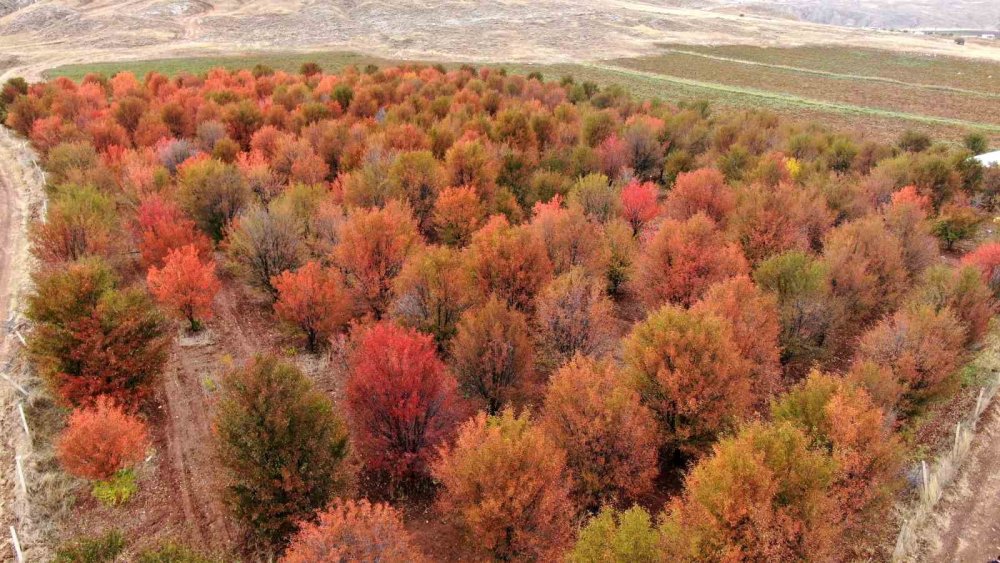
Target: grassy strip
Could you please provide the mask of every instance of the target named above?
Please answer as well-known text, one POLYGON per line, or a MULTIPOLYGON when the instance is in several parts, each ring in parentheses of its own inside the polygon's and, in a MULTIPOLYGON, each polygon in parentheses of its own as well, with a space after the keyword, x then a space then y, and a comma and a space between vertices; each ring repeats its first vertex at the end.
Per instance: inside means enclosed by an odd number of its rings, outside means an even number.
POLYGON ((750 97, 768 101, 773 105, 821 110, 840 114, 891 118, 935 125, 945 125, 963 127, 996 133, 1000 133, 1000 125, 950 118, 931 116, 835 102, 831 102, 808 98, 778 92, 734 86, 719 83, 688 79, 662 74, 629 69, 606 64, 594 63, 580 63, 580 66, 621 75, 642 81, 663 82, 680 85, 685 87, 750 97))
POLYGON ((1000 93, 985 92, 981 91, 936 84, 909 82, 892 78, 870 75, 847 73, 841 73, 789 65, 763 62, 724 56, 695 51, 671 48, 664 48, 665 52, 689 56, 700 57, 718 61, 736 63, 751 66, 758 66, 775 69, 815 75, 832 78, 856 81, 871 81, 916 88, 942 91, 983 97, 1000 99, 1000 93))

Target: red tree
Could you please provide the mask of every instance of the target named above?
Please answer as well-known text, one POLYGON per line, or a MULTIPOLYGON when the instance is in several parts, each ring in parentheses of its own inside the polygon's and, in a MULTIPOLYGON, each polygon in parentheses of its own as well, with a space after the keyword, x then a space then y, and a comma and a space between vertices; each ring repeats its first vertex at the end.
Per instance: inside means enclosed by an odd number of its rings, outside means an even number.
POLYGON ((159 303, 173 310, 189 321, 191 330, 195 331, 200 328, 200 321, 211 318, 212 314, 212 303, 221 286, 215 272, 215 265, 213 261, 203 262, 199 256, 199 252, 196 246, 190 244, 170 251, 161 270, 153 266, 148 270, 147 281, 150 291, 159 303))
POLYGON ((537 236, 524 226, 512 227, 504 217, 499 215, 494 217, 474 235, 467 255, 475 284, 484 297, 494 293, 510 305, 525 311, 531 310, 535 295, 552 276, 552 266, 545 247, 537 236))
POLYGON ((307 335, 307 346, 310 351, 314 351, 320 339, 325 339, 346 325, 350 318, 351 310, 351 302, 341 277, 336 271, 325 269, 317 262, 311 261, 295 271, 286 271, 273 278, 272 283, 277 290, 278 296, 274 309, 279 318, 300 328, 307 335))
POLYGON ((982 274, 984 280, 989 284, 995 295, 1000 296, 1000 243, 991 242, 981 245, 962 259, 962 264, 977 267, 982 274))
POLYGON ((383 321, 369 328, 360 334, 350 362, 350 373, 347 385, 347 399, 354 424, 355 442, 364 462, 370 469, 388 472, 392 478, 418 477, 426 473, 429 458, 434 448, 453 433, 458 414, 455 392, 456 382, 437 355, 434 341, 430 336, 383 321))
POLYGON ((632 181, 621 190, 621 215, 631 226, 635 236, 659 213, 659 207, 657 202, 658 190, 657 185, 651 182, 640 183, 636 181, 632 181))
POLYGON ((380 319, 387 310, 391 300, 393 279, 400 273, 405 260, 422 242, 409 209, 394 201, 381 209, 356 209, 339 230, 339 242, 333 250, 333 260, 345 274, 347 282, 367 309, 376 319, 380 319))
POLYGON ((64 469, 75 476, 93 480, 101 480, 109 478, 119 471, 142 461, 149 443, 145 424, 135 416, 128 415, 122 408, 114 404, 109 398, 103 396, 98 399, 93 407, 77 409, 70 414, 67 424, 57 442, 57 455, 64 469))
POLYGON ((176 249, 187 245, 193 245, 201 258, 206 259, 210 257, 212 244, 209 238, 197 230, 194 221, 186 217, 176 204, 155 194, 146 198, 140 203, 137 213, 137 228, 139 239, 139 248, 144 267, 162 266, 170 250, 176 249))

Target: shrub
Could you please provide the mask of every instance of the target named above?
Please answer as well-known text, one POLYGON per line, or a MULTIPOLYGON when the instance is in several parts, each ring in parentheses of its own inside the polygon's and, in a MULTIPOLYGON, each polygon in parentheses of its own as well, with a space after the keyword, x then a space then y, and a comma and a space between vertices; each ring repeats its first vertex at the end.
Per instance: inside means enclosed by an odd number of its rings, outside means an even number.
POLYGON ((248 203, 250 196, 249 190, 235 166, 211 159, 190 159, 178 168, 178 199, 182 208, 195 222, 201 230, 216 240, 221 239, 229 222, 238 215, 248 203))
POLYGON ((459 317, 471 304, 472 294, 460 252, 447 247, 432 247, 414 253, 408 258, 394 284, 395 299, 391 309, 392 317, 402 325, 432 334, 440 346, 444 346, 455 334, 459 317))
POLYGON ((334 496, 345 489, 344 461, 348 451, 347 429, 326 395, 315 389, 300 370, 271 356, 257 356, 246 365, 227 374, 222 382, 214 423, 221 462, 228 472, 230 481, 226 492, 227 500, 237 517, 248 525, 257 537, 273 545, 282 545, 298 528, 300 522, 309 519, 334 496))
POLYGON ((438 500, 439 507, 482 552, 481 556, 505 560, 550 560, 561 555, 573 536, 571 523, 575 510, 569 498, 570 481, 565 462, 565 454, 539 429, 533 426, 527 413, 517 417, 510 409, 497 416, 487 417, 483 412, 463 424, 454 446, 445 446, 433 467, 433 475, 444 486, 438 500))
POLYGON ((151 195, 143 199, 137 211, 137 229, 139 237, 139 248, 143 265, 148 268, 153 266, 161 267, 170 251, 188 245, 193 245, 202 259, 209 259, 212 248, 210 240, 196 229, 194 221, 187 218, 175 204, 156 195, 151 195))
POLYGON ((73 410, 57 443, 57 455, 64 469, 75 476, 92 480, 106 480, 142 461, 149 446, 148 434, 145 424, 135 416, 129 415, 109 399, 101 397, 96 402, 94 407, 73 410))
POLYGON ((613 325, 614 315, 613 304, 607 296, 603 280, 589 278, 582 268, 577 267, 556 278, 545 287, 537 298, 535 319, 538 330, 538 338, 547 350, 550 358, 557 366, 577 353, 599 356, 611 349, 616 336, 613 325))
POLYGON ((218 560, 204 556, 195 550, 182 544, 171 541, 167 541, 155 547, 146 549, 141 552, 137 555, 137 563, 218 563, 218 560))
POLYGON ((366 467, 372 470, 388 473, 395 483, 405 479, 425 476, 432 450, 452 435, 459 414, 455 396, 456 382, 437 355, 433 340, 429 336, 382 321, 356 335, 355 349, 350 359, 350 373, 346 387, 347 403, 352 415, 355 443, 366 467))
POLYGON ((634 181, 626 185, 621 192, 620 199, 621 217, 630 224, 634 235, 638 235, 643 229, 659 212, 659 206, 657 202, 658 194, 658 189, 655 184, 651 182, 641 183, 634 181))
POLYGON ((511 306, 527 312, 532 309, 534 297, 552 276, 552 266, 542 241, 525 227, 512 227, 503 216, 493 216, 487 224, 474 235, 467 255, 468 265, 475 285, 484 297, 494 294, 511 306))
POLYGON ((839 543, 850 549, 856 549, 867 529, 890 508, 899 485, 902 466, 902 447, 882 409, 875 405, 866 391, 836 376, 826 375, 816 371, 798 386, 777 401, 771 410, 775 420, 796 423, 812 442, 813 446, 828 453, 836 464, 830 490, 839 512, 838 521, 846 538, 839 543))
POLYGON ((443 189, 435 202, 431 217, 431 224, 438 240, 444 244, 462 247, 470 241, 473 234, 483 221, 484 211, 481 203, 474 189, 470 187, 451 187, 443 189))
POLYGON ((657 429, 652 413, 641 404, 639 396, 610 363, 576 356, 552 376, 546 395, 540 423, 543 430, 566 452, 568 465, 574 476, 573 496, 582 507, 594 509, 609 503, 633 501, 651 490, 656 473, 657 429))
POLYGON ((870 361, 889 368, 897 382, 901 385, 900 409, 905 414, 912 414, 926 402, 939 396, 944 392, 954 371, 958 368, 964 342, 964 332, 954 315, 948 308, 936 311, 927 306, 918 306, 901 310, 879 322, 863 335, 858 345, 856 361, 870 361))
POLYGON ((290 212, 276 207, 270 210, 259 207, 253 207, 244 212, 227 230, 226 245, 227 254, 236 268, 250 285, 269 294, 273 300, 278 298, 278 291, 271 280, 286 270, 295 270, 300 264, 304 253, 299 223, 290 212))
POLYGON ((122 248, 118 232, 119 226, 112 200, 91 187, 64 186, 55 196, 44 222, 34 223, 31 233, 34 253, 44 261, 51 262, 73 261, 87 256, 98 255, 111 258, 122 248))
POLYGON ((403 524, 400 512, 391 506, 382 503, 372 504, 367 501, 337 500, 328 508, 319 514, 317 523, 304 523, 300 530, 292 539, 289 547, 281 559, 281 563, 310 563, 324 561, 404 561, 417 563, 424 560, 403 524))
POLYGON ((995 296, 1000 296, 1000 243, 990 243, 983 244, 962 258, 962 265, 972 266, 978 269, 982 275, 982 277, 993 291, 995 296))
POLYGON ((99 536, 78 538, 59 547, 56 551, 54 563, 114 563, 125 550, 127 543, 121 532, 112 529, 99 536))
POLYGON ((664 212, 667 217, 680 221, 684 221, 699 213, 703 213, 717 224, 724 225, 735 207, 736 200, 732 189, 725 182, 725 178, 715 169, 706 168, 679 174, 664 203, 664 212))

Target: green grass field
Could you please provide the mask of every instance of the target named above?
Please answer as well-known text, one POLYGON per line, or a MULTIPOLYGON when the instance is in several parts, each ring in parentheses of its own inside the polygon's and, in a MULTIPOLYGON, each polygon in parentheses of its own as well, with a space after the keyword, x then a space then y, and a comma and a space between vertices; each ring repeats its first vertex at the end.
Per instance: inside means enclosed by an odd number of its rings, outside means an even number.
MULTIPOLYGON (((970 131, 979 131, 989 136, 994 145, 1000 145, 1000 65, 994 63, 927 57, 839 47, 803 47, 783 49, 740 46, 714 47, 664 46, 662 55, 597 63, 530 65, 500 65, 513 72, 540 71, 550 79, 566 75, 604 85, 618 83, 639 97, 653 97, 672 102, 704 99, 720 106, 767 109, 798 118, 816 120, 838 129, 857 131, 862 136, 891 141, 907 128, 920 129, 942 140, 957 141, 970 131)), ((316 62, 329 72, 336 72, 348 65, 391 64, 403 62, 345 52, 310 52, 306 53, 249 53, 227 56, 113 62, 63 66, 47 72, 47 77, 64 76, 77 80, 92 72, 110 75, 123 70, 142 75, 153 70, 170 75, 182 72, 199 73, 218 67, 237 69, 262 64, 294 73, 305 62, 316 62)))

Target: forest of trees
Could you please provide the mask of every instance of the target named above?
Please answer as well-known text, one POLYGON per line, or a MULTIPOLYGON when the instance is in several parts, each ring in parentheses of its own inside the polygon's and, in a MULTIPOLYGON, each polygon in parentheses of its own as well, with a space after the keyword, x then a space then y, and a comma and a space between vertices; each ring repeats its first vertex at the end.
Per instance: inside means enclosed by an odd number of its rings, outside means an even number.
POLYGON ((295 75, 266 68, 138 78, 129 73, 4 86, 0 101, 8 126, 32 141, 47 170, 48 214, 30 232, 40 264, 29 306, 31 358, 69 415, 56 447, 65 471, 87 480, 112 503, 125 501, 136 484, 130 469, 146 456, 155 392, 175 334, 210 327, 214 297, 228 285, 241 284, 255 296, 250 302, 299 335, 298 347, 320 357, 342 350, 344 361, 327 364, 345 392, 336 400, 279 351, 266 349, 222 378, 215 392, 213 431, 228 485, 220 494, 248 533, 239 555, 276 554, 286 562, 434 559, 406 516, 409 500, 424 499, 452 542, 444 551, 462 560, 683 561, 839 560, 872 557, 882 539, 871 535, 904 485, 912 421, 958 388, 956 373, 986 334, 1000 287, 1000 243, 984 241, 979 229, 1000 196, 1000 170, 982 170, 966 150, 909 133, 895 146, 864 141, 758 111, 715 112, 706 105, 634 100, 620 88, 466 67, 348 68, 336 76, 311 65, 295 75))

